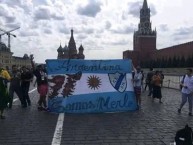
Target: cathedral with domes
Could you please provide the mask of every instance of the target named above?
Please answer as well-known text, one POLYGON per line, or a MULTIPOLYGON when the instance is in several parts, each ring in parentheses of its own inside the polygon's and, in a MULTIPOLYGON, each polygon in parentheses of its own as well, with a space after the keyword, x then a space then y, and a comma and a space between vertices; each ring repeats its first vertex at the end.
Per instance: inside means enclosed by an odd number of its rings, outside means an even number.
POLYGON ((69 41, 68 46, 66 44, 63 48, 61 45, 60 43, 60 45, 58 49, 57 48, 58 55, 57 59, 85 59, 85 55, 83 53, 84 49, 82 45, 82 43, 78 49, 78 50, 77 52, 76 45, 73 34, 73 30, 71 30, 71 36, 69 41))

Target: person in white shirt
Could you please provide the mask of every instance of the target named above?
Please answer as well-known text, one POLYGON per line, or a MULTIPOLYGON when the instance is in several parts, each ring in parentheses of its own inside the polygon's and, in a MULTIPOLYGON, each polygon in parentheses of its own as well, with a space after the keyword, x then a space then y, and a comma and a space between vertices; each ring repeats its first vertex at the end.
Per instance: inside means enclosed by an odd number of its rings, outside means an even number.
POLYGON ((141 95, 142 81, 142 76, 143 78, 141 71, 141 69, 138 65, 137 70, 135 70, 135 73, 133 79, 134 91, 135 91, 137 106, 138 104, 138 110, 141 106, 141 95))
POLYGON ((180 108, 178 109, 178 113, 181 113, 181 110, 183 106, 184 106, 188 99, 189 107, 189 114, 187 115, 192 116, 192 104, 193 98, 192 100, 193 94, 193 79, 192 72, 193 70, 188 68, 187 71, 186 76, 185 74, 184 80, 181 80, 181 84, 180 84, 182 87, 181 94, 182 92, 182 101, 180 105, 180 108))

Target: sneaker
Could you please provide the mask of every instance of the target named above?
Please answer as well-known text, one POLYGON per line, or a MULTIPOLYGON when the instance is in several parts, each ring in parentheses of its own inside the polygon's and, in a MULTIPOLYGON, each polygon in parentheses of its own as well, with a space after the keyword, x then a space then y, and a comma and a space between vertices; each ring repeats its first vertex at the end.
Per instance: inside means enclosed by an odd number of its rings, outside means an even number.
POLYGON ((181 113, 181 109, 178 109, 178 113, 181 113))
POLYGON ((22 108, 27 108, 27 105, 22 105, 22 108))
POLYGON ((12 108, 12 104, 11 103, 7 103, 9 104, 7 105, 10 110, 12 108))
POLYGON ((12 105, 8 105, 8 108, 11 109, 12 109, 12 105))
POLYGON ((47 107, 42 107, 43 112, 44 111, 47 111, 47 107))
POLYGON ((42 109, 45 111, 50 112, 50 109, 47 107, 42 109))
POLYGON ((38 110, 41 111, 43 110, 43 107, 42 106, 38 106, 38 110))
POLYGON ((192 116, 192 113, 188 113, 189 116, 192 116))

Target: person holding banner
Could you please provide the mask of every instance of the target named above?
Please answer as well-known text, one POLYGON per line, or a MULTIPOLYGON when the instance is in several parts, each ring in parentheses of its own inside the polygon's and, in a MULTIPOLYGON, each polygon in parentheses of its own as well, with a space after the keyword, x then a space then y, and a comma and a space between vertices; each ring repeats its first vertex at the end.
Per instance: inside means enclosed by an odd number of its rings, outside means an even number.
POLYGON ((48 83, 46 71, 43 66, 44 65, 38 65, 36 69, 35 68, 33 61, 33 56, 31 56, 31 62, 33 70, 33 74, 36 76, 37 85, 37 89, 40 96, 38 103, 38 110, 41 111, 43 110, 48 111, 47 102, 46 100, 46 96, 48 92, 48 83))
POLYGON ((141 106, 141 94, 142 82, 142 78, 143 76, 141 72, 141 68, 138 66, 135 71, 135 73, 133 79, 134 91, 136 96, 136 100, 138 107, 139 110, 141 106))

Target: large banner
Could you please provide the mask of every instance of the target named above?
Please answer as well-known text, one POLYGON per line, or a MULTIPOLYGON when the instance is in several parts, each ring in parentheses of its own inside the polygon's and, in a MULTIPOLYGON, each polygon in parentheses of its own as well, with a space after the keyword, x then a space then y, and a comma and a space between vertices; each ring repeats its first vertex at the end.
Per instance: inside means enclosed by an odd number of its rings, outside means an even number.
POLYGON ((116 112, 121 111, 136 110, 137 106, 133 89, 132 78, 132 66, 130 60, 86 60, 70 59, 68 60, 46 60, 48 75, 49 90, 49 94, 48 105, 51 111, 59 113, 63 112, 72 113, 87 113, 110 112, 116 112))

